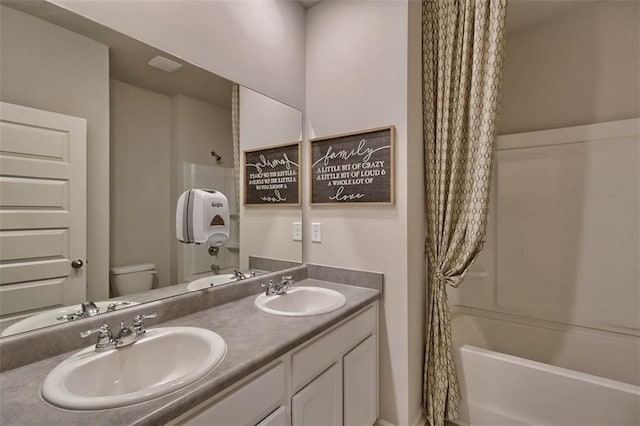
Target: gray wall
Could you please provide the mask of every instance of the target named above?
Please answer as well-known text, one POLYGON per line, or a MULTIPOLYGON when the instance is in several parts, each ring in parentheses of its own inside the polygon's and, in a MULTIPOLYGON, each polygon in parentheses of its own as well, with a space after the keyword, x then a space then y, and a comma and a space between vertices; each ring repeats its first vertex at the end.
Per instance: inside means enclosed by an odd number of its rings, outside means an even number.
POLYGON ((99 300, 108 298, 109 239, 109 60, 107 47, 87 38, 4 6, 0 6, 0 37, 2 54, 0 68, 0 97, 2 101, 83 118, 87 119, 87 242, 87 299, 99 300))
POLYGON ((111 80, 111 240, 110 250, 112 267, 141 263, 155 263, 158 274, 156 282, 160 285, 174 284, 170 280, 170 247, 175 241, 169 233, 170 225, 174 217, 170 204, 170 97, 116 80, 111 80))
POLYGON ((111 81, 111 266, 120 266, 141 263, 154 263, 158 272, 156 285, 162 287, 183 281, 178 270, 178 244, 175 234, 175 213, 176 203, 182 183, 182 164, 186 162, 217 165, 210 153, 213 149, 222 156, 221 166, 232 167, 233 160, 230 110, 182 95, 169 96, 116 80, 111 81))

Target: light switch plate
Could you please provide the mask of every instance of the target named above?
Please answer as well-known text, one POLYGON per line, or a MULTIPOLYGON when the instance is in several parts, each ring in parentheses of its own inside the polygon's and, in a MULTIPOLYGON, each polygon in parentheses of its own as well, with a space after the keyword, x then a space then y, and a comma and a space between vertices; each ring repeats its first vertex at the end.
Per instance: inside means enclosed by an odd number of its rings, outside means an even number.
POLYGON ((300 222, 292 222, 293 226, 293 236, 292 234, 293 241, 302 241, 302 223, 300 222))
POLYGON ((321 223, 312 223, 311 241, 314 242, 320 242, 322 241, 321 228, 321 223))

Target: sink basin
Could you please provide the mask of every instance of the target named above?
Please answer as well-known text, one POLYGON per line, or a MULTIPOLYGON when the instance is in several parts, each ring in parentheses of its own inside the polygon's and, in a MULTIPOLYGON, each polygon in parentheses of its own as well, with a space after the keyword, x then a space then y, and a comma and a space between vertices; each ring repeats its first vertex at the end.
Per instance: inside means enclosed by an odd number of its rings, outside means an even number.
POLYGON ((263 293, 256 297, 255 302, 256 307, 261 310, 268 313, 285 316, 309 316, 322 314, 334 311, 345 305, 346 299, 344 295, 337 291, 325 288, 306 286, 289 288, 285 294, 268 296, 263 293))
POLYGON ((215 368, 222 360, 226 352, 226 343, 217 333, 204 329, 192 327, 166 327, 147 330, 147 335, 130 346, 98 353, 92 346, 74 354, 55 367, 45 378, 42 388, 42 395, 45 400, 58 407, 75 410, 94 410, 121 407, 151 400, 191 384, 215 368))
MULTIPOLYGON (((69 315, 81 311, 81 304, 53 309, 31 316, 8 327, 2 332, 1 336, 6 336, 27 331, 52 325, 66 323, 66 320, 58 320, 57 318, 64 315, 69 315)), ((100 301, 95 303, 101 313, 106 313, 108 304, 115 302, 121 302, 120 300, 116 301, 100 301)), ((127 305, 122 305, 115 308, 118 310, 139 304, 136 302, 131 302, 127 305)))
POLYGON ((187 285, 187 290, 192 291, 207 288, 214 286, 231 282, 238 280, 233 274, 219 274, 217 275, 213 275, 198 279, 191 282, 187 285))

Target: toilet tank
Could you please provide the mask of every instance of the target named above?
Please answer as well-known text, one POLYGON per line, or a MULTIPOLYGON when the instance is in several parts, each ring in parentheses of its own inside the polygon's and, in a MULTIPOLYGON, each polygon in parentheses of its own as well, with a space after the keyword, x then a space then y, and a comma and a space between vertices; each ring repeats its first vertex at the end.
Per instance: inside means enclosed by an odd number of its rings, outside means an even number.
POLYGON ((120 296, 144 292, 150 290, 152 287, 154 276, 156 274, 155 265, 150 263, 145 264, 138 264, 114 267, 110 268, 111 276, 110 282, 113 296, 120 296))

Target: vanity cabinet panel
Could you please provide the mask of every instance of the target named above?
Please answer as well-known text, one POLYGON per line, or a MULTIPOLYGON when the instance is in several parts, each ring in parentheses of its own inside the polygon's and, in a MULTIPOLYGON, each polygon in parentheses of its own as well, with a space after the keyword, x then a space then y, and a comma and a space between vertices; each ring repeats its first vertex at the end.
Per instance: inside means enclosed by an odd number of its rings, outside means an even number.
POLYGON ((377 322, 376 309, 370 306, 346 323, 315 341, 292 355, 292 379, 294 391, 302 387, 332 364, 365 338, 375 332, 377 322))
POLYGON ((257 426, 288 426, 287 419, 287 411, 285 406, 281 406, 258 424, 257 426))
POLYGON ((372 425, 378 417, 378 353, 377 342, 378 302, 374 302, 330 329, 295 348, 245 379, 234 388, 217 395, 193 408, 171 421, 167 425, 276 426, 351 426, 372 425))
MULTIPOLYGON (((230 395, 208 406, 202 408, 189 418, 180 422, 180 424, 189 425, 254 425, 262 420, 266 421, 269 417, 265 418, 270 412, 282 402, 286 394, 285 364, 280 361, 278 364, 230 395)), ((264 423, 271 425, 279 425, 275 423, 264 423)))
POLYGON ((297 426, 315 426, 338 425, 342 425, 342 387, 341 372, 338 363, 334 363, 330 368, 292 397, 292 425, 297 426))
POLYGON ((376 336, 370 336, 346 355, 343 360, 344 426, 369 426, 373 424, 377 417, 378 376, 376 336))

